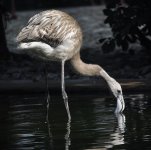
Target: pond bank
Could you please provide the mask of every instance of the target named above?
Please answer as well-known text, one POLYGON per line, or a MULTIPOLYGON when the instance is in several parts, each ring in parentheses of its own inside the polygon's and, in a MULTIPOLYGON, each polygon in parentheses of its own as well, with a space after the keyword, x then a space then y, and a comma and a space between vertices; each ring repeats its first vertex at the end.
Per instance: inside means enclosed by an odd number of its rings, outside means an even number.
MULTIPOLYGON (((44 81, 37 81, 35 82, 31 80, 13 80, 7 81, 1 80, 0 83, 0 93, 10 93, 14 94, 25 93, 39 93, 46 92, 46 82, 44 81)), ((91 80, 93 81, 88 80, 84 79, 86 80, 66 80, 66 89, 68 93, 87 93, 89 92, 94 93, 98 92, 108 93, 108 87, 106 83, 102 80, 91 80)), ((135 80, 125 79, 121 79, 117 81, 122 85, 123 91, 124 92, 146 92, 150 91, 151 87, 151 83, 146 80, 139 80, 133 79, 135 80)), ((49 80, 48 82, 49 86, 50 94, 62 92, 61 91, 60 81, 49 80)))

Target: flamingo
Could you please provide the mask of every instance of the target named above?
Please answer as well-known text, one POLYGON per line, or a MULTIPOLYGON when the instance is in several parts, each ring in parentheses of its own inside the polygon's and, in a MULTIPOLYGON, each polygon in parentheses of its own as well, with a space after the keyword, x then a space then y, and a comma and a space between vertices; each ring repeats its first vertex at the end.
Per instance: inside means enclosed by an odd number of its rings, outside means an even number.
POLYGON ((107 83, 110 89, 114 96, 117 100, 117 105, 114 113, 119 113, 123 111, 125 107, 122 91, 121 85, 104 70, 101 66, 94 64, 85 64, 80 57, 80 50, 82 43, 82 33, 81 28, 78 23, 73 17, 66 13, 62 11, 58 10, 47 10, 37 14, 30 18, 26 26, 21 30, 16 39, 18 43, 18 48, 20 52, 25 53, 29 55, 40 59, 53 61, 57 61, 61 62, 61 82, 62 94, 64 101, 65 106, 69 121, 71 118, 68 102, 68 98, 67 94, 65 90, 64 73, 64 68, 66 60, 70 60, 73 67, 76 71, 83 75, 90 76, 99 76, 103 78, 107 83))

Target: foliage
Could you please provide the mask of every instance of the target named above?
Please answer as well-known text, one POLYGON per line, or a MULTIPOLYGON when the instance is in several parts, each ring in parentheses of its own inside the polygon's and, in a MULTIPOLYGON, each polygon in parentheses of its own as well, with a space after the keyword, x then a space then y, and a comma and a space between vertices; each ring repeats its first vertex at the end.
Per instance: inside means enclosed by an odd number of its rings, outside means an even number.
POLYGON ((111 47, 113 51, 115 47, 116 46, 121 46, 124 51, 125 51, 129 48, 129 44, 132 43, 138 42, 142 45, 148 49, 150 49, 151 47, 151 12, 150 14, 151 6, 151 1, 149 0, 108 0, 106 3, 106 7, 104 10, 104 14, 107 16, 105 20, 105 23, 110 25, 111 29, 112 29, 113 37, 108 38, 100 39, 100 42, 103 43, 102 48, 104 52, 111 47))

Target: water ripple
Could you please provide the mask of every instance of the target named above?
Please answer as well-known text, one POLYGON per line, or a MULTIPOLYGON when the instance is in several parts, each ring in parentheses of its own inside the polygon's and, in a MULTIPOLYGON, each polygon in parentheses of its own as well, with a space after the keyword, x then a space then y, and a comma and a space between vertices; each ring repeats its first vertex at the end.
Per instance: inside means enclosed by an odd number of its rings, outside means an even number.
POLYGON ((6 100, 0 101, 0 114, 1 112, 0 121, 0 140, 2 144, 0 149, 21 150, 50 150, 54 149, 59 150, 88 150, 115 149, 130 149, 136 147, 141 147, 142 149, 151 149, 151 144, 149 144, 151 141, 151 108, 151 96, 143 94, 132 94, 130 95, 125 95, 125 99, 126 107, 124 114, 115 115, 114 112, 116 101, 109 97, 106 98, 99 95, 84 95, 80 97, 80 95, 72 96, 71 94, 69 103, 72 117, 72 122, 67 122, 67 117, 62 98, 58 97, 51 97, 53 100, 53 104, 49 112, 50 130, 52 133, 52 139, 49 135, 47 126, 46 121, 46 96, 33 96, 28 95, 24 96, 13 96, 6 100), (143 148, 141 146, 143 143, 143 148))

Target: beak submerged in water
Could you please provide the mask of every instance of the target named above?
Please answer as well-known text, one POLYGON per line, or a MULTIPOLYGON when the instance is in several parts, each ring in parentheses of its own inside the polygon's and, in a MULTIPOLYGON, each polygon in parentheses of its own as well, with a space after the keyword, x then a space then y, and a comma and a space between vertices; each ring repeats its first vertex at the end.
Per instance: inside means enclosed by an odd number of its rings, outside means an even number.
POLYGON ((115 112, 116 113, 122 113, 125 107, 125 104, 124 99, 122 93, 119 93, 117 97, 116 96, 117 100, 117 106, 115 112))

